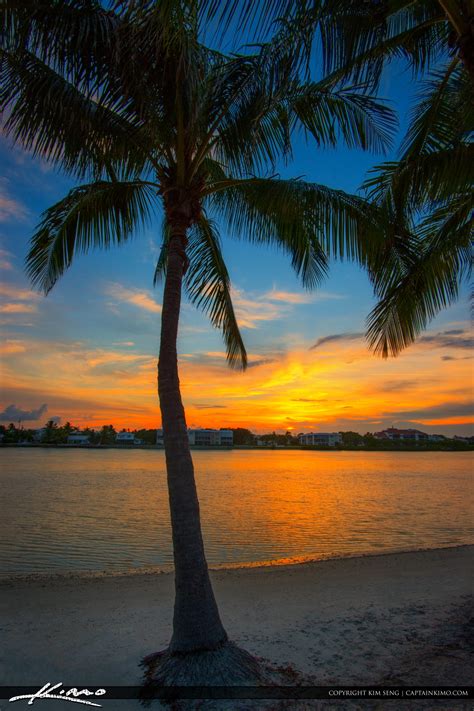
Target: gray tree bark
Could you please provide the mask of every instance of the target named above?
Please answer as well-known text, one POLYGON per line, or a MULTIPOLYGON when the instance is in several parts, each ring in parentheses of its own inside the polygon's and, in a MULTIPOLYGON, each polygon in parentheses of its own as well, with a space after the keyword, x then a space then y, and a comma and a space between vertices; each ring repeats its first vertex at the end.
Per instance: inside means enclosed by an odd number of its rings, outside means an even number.
POLYGON ((183 276, 185 267, 186 227, 178 223, 172 225, 163 300, 161 334, 158 368, 158 385, 166 459, 175 571, 175 599, 172 637, 168 651, 175 654, 216 649, 227 641, 227 635, 221 622, 209 576, 201 530, 199 505, 189 444, 185 414, 180 392, 177 356, 177 339, 183 276))

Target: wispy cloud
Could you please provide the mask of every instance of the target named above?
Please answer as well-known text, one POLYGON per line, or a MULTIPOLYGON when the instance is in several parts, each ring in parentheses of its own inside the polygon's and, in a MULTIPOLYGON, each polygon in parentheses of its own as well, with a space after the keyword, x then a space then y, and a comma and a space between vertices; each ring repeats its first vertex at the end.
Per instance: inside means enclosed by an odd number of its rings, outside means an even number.
POLYGON ((35 304, 13 303, 8 303, 0 305, 0 313, 8 314, 25 313, 33 313, 37 311, 37 307, 35 304))
POLYGON ((272 363, 276 359, 272 358, 259 358, 255 360, 249 360, 247 366, 248 368, 257 367, 265 365, 272 363))
POLYGON ((23 301, 26 300, 39 299, 39 294, 29 289, 21 288, 14 285, 8 284, 0 284, 0 296, 2 296, 10 299, 23 301))
POLYGON ((473 342, 472 335, 467 331, 463 329, 452 329, 450 330, 442 331, 435 334, 422 336, 419 340, 420 343, 427 344, 435 348, 444 348, 467 349, 472 348, 473 342))
POLYGON ((262 297, 263 300, 275 301, 293 305, 314 303, 318 301, 331 300, 337 300, 345 298, 344 295, 331 292, 322 291, 308 292, 291 292, 274 288, 270 291, 266 292, 262 297))
POLYGON ((336 293, 324 292, 315 292, 311 293, 295 292, 274 288, 263 293, 253 292, 245 292, 242 288, 233 287, 232 292, 232 299, 235 309, 238 322, 241 328, 256 329, 261 322, 271 321, 281 319, 289 315, 295 306, 312 303, 329 299, 339 299, 344 297, 336 293))
POLYGON ((10 271, 14 269, 11 259, 14 256, 8 251, 0 248, 0 269, 6 271, 10 271))
POLYGON ((465 356, 456 357, 452 356, 446 355, 441 357, 441 360, 446 361, 465 360, 471 360, 474 356, 471 355, 465 356))
POLYGON ((234 305, 239 326, 242 328, 255 329, 260 322, 275 320, 280 318, 286 313, 286 306, 280 303, 275 303, 260 295, 245 294, 243 290, 236 288, 232 288, 232 301, 234 305))
POLYGON ((10 284, 0 284, 0 297, 3 301, 0 305, 0 312, 7 315, 14 314, 20 314, 33 313, 37 312, 38 308, 35 302, 39 297, 39 295, 28 289, 21 288, 10 284))
POLYGON ((402 410, 398 410, 391 412, 384 413, 385 416, 392 418, 423 421, 440 420, 448 420, 451 418, 458 418, 468 416, 472 416, 472 405, 471 401, 459 402, 448 401, 429 407, 425 407, 402 410))
POLYGON ((306 304, 311 303, 314 299, 314 294, 294 292, 292 292, 281 290, 273 289, 267 292, 261 297, 263 300, 267 300, 281 302, 288 304, 306 304))
POLYGON ((10 355, 14 354, 23 353, 26 351, 26 347, 23 342, 19 340, 7 339, 4 343, 0 344, 0 353, 3 355, 10 355))
POLYGON ((309 350, 313 350, 318 348, 327 343, 331 343, 336 342, 357 340, 363 338, 365 334, 360 332, 352 332, 354 333, 349 333, 333 334, 320 338, 311 346, 309 350))
POLYGON ((0 182, 0 221, 4 222, 8 222, 13 220, 20 221, 27 219, 28 215, 28 211, 24 205, 10 196, 10 195, 5 184, 5 179, 0 182))
POLYGON ((129 304, 146 311, 154 313, 161 313, 162 307, 151 297, 149 292, 135 289, 126 288, 119 284, 109 284, 106 289, 107 294, 117 301, 129 304))

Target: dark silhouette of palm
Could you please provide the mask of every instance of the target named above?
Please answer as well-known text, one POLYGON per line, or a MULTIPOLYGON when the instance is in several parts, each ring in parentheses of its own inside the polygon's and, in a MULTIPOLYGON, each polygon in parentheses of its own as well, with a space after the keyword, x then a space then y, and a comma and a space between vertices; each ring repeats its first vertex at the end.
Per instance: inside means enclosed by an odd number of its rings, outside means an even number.
POLYGON ((270 244, 286 252, 306 288, 314 288, 326 274, 330 255, 355 259, 367 266, 374 260, 381 234, 377 211, 360 198, 308 182, 270 177, 278 160, 290 158, 294 132, 300 128, 319 145, 334 146, 339 139, 351 146, 380 150, 389 143, 395 116, 373 97, 333 80, 306 81, 293 41, 284 25, 253 53, 228 55, 201 44, 198 2, 122 3, 114 11, 87 0, 7 3, 6 26, 2 44, 2 103, 6 113, 6 130, 13 140, 84 182, 46 211, 32 239, 26 267, 34 284, 47 293, 80 252, 122 244, 161 210, 164 215, 161 255, 154 276, 164 278, 158 382, 165 445, 173 538, 176 590, 172 639, 155 678, 176 682, 196 673, 197 656, 216 652, 211 667, 214 682, 246 678, 256 670, 251 657, 229 643, 217 609, 204 553, 193 467, 179 385, 176 344, 183 284, 189 300, 206 313, 214 326, 222 331, 230 366, 244 368, 248 360, 232 304, 229 275, 220 248, 220 229, 258 244, 270 244))

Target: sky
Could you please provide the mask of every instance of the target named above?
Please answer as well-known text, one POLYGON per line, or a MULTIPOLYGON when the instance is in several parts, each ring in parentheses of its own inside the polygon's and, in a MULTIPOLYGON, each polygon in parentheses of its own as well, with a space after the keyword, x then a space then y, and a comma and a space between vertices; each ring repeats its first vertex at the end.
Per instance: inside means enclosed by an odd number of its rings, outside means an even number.
MULTIPOLYGON (((427 432, 463 435, 472 433, 472 369, 468 293, 464 287, 459 302, 439 315, 413 345, 396 358, 382 360, 369 352, 364 336, 365 320, 375 302, 367 276, 354 264, 333 262, 327 281, 314 292, 304 291, 284 254, 239 241, 224 232, 223 249, 233 286, 233 300, 249 356, 249 368, 243 373, 228 369, 221 336, 195 308, 184 300, 179 332, 180 380, 189 427, 247 427, 255 432, 378 431, 389 426, 418 428, 427 432)), ((2 390, 0 396, 0 423, 20 422, 26 427, 41 427, 49 419, 95 428, 110 423, 120 428, 160 427, 156 380, 156 364, 159 341, 162 285, 154 288, 152 282, 160 241, 160 219, 124 246, 105 252, 94 252, 78 257, 47 298, 31 289, 23 269, 30 238, 43 210, 65 195, 74 182, 0 138, 0 303, 2 390)), ((380 93, 399 112, 400 128, 391 153, 384 157, 342 147, 326 151, 297 139, 293 163, 281 169, 282 176, 296 176, 351 192, 357 191, 370 167, 393 157, 408 120, 408 106, 416 88, 409 72, 395 64, 385 75, 380 93)))

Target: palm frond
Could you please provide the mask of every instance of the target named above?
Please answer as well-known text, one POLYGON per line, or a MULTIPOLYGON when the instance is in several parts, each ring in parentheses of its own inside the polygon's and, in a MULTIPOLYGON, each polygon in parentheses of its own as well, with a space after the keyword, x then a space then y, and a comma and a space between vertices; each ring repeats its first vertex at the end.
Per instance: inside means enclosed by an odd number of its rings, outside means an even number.
POLYGON ((386 358, 389 354, 396 356, 401 350, 410 345, 438 312, 453 303, 458 297, 460 285, 464 279, 470 275, 472 262, 471 245, 474 223, 473 214, 474 198, 470 195, 440 207, 428 216, 419 227, 416 238, 417 251, 411 250, 410 258, 396 264, 387 262, 377 275, 376 290, 381 298, 367 319, 367 336, 370 348, 376 353, 386 358))
POLYGON ((441 150, 398 162, 385 163, 370 170, 371 177, 366 180, 363 186, 368 192, 368 197, 381 205, 391 195, 396 196, 397 204, 403 204, 406 210, 411 211, 421 210, 431 203, 448 202, 452 196, 461 194, 474 184, 474 144, 460 144, 453 148, 441 150))
POLYGON ((347 258, 366 265, 380 243, 379 211, 361 198, 322 186, 298 180, 256 179, 238 181, 228 188, 220 188, 210 196, 210 207, 225 220, 230 234, 261 244, 273 244, 290 255, 293 267, 307 288, 313 288, 324 279, 328 268, 328 257, 347 258))
POLYGON ((94 170, 100 174, 107 164, 114 165, 119 170, 130 173, 142 170, 147 165, 147 152, 143 148, 140 134, 141 125, 132 123, 112 106, 104 105, 90 94, 85 94, 74 85, 29 52, 14 54, 0 50, 0 72, 2 89, 0 95, 0 109, 6 113, 5 131, 12 139, 46 160, 59 164, 67 171, 81 177, 94 170))
POLYGON ((71 264, 75 255, 96 247, 105 248, 120 244, 131 237, 137 228, 147 223, 152 214, 156 195, 156 187, 141 181, 129 182, 109 182, 99 181, 94 183, 80 186, 73 189, 65 198, 46 210, 32 238, 29 252, 26 261, 27 274, 35 286, 46 293, 50 291, 58 279, 71 264))
MULTIPOLYGON (((214 327, 221 329, 226 346, 228 363, 231 367, 245 369, 247 365, 247 355, 233 307, 231 296, 230 278, 223 258, 220 238, 215 224, 204 215, 196 222, 189 232, 186 252, 189 263, 184 278, 185 290, 190 301, 208 315, 214 327)), ((166 274, 170 230, 166 220, 163 225, 161 250, 155 269, 153 284, 156 286, 166 274)))
POLYGON ((316 22, 313 31, 317 40, 319 33, 324 65, 323 74, 339 81, 352 81, 365 84, 373 89, 378 86, 384 66, 396 58, 403 58, 411 65, 414 74, 421 72, 436 62, 443 54, 447 45, 449 29, 439 4, 430 0, 397 0, 384 4, 362 3, 357 0, 330 0, 325 5, 324 12, 315 14, 314 20, 309 17, 307 23, 309 27, 316 22))
POLYGON ((247 365, 247 355, 232 303, 229 274, 223 259, 219 235, 215 225, 203 215, 193 227, 189 236, 187 255, 189 259, 189 266, 185 275, 185 287, 188 297, 192 303, 208 315, 213 326, 221 330, 226 347, 228 363, 231 367, 245 369, 247 365))
POLYGON ((423 82, 421 91, 411 113, 409 121, 409 128, 401 147, 401 158, 405 158, 435 151, 452 145, 461 140, 466 133, 474 129, 474 109, 466 91, 466 85, 469 84, 469 79, 457 58, 451 60, 443 70, 433 71, 428 78, 423 82))
POLYGON ((307 84, 290 99, 290 106, 296 117, 315 139, 318 145, 335 146, 341 137, 349 148, 360 148, 377 152, 383 152, 390 147, 397 124, 396 114, 388 107, 373 97, 363 93, 364 87, 345 87, 339 88, 328 85, 325 80, 319 83, 307 84))
POLYGON ((162 224, 162 238, 160 251, 155 268, 153 280, 153 286, 156 287, 162 280, 165 277, 167 264, 169 240, 171 235, 170 232, 169 224, 165 218, 162 224))
POLYGON ((2 0, 2 10, 4 23, 0 46, 12 52, 20 50, 30 52, 60 74, 66 76, 77 85, 88 85, 100 83, 99 77, 109 65, 111 58, 117 50, 117 32, 120 22, 119 18, 111 9, 106 9, 96 0, 85 1, 65 0, 58 2, 54 0, 21 0, 2 0))

